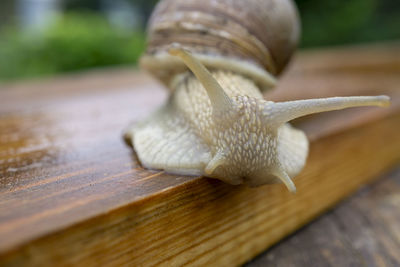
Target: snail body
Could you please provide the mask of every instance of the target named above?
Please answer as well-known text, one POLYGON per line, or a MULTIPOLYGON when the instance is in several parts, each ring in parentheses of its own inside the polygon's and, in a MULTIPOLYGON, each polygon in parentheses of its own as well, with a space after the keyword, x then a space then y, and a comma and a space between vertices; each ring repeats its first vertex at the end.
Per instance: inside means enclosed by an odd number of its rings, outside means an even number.
POLYGON ((297 175, 305 164, 308 152, 308 140, 303 132, 292 127, 288 122, 295 118, 313 113, 339 109, 356 106, 374 105, 383 106, 388 104, 389 100, 387 96, 357 97, 339 97, 282 102, 278 103, 264 100, 260 91, 273 87, 277 75, 282 71, 294 49, 298 36, 298 28, 297 13, 291 1, 280 1, 276 0, 262 1, 254 0, 250 1, 230 0, 202 2, 215 7, 210 14, 205 14, 204 6, 199 6, 196 1, 165 0, 160 2, 153 15, 150 24, 149 50, 142 60, 142 65, 167 85, 171 90, 171 94, 166 104, 149 117, 127 130, 125 137, 130 140, 143 166, 152 169, 161 169, 171 173, 189 175, 202 175, 218 179, 231 184, 247 184, 253 187, 282 181, 292 193, 296 190, 291 178, 297 175), (244 8, 240 13, 249 19, 263 19, 276 29, 268 31, 268 26, 262 25, 269 38, 277 38, 272 41, 261 34, 260 25, 252 26, 251 22, 240 23, 231 8, 244 3, 252 7, 244 8), (228 50, 214 50, 221 44, 229 43, 228 50), (232 24, 224 32, 217 22, 222 20, 225 25, 232 24), (250 58, 257 51, 262 53, 262 57, 250 58), (203 39, 193 37, 197 34, 205 35, 203 39), (225 10, 221 5, 230 6, 225 10), (214 19, 213 14, 220 14, 214 19), (225 19, 221 14, 228 14, 225 19))

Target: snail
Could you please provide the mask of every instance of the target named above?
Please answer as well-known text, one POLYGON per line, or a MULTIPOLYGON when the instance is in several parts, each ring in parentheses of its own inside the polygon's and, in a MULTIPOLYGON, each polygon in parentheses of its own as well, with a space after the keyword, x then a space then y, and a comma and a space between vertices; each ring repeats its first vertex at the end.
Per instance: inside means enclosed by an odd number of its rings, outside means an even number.
POLYGON ((292 180, 304 167, 308 153, 308 140, 303 132, 291 126, 288 122, 296 118, 314 113, 366 105, 387 106, 390 102, 388 96, 369 96, 337 97, 281 102, 274 102, 263 99, 262 92, 275 86, 277 78, 287 64, 296 47, 299 35, 299 20, 294 3, 290 0, 202 0, 160 0, 150 19, 147 51, 141 58, 141 67, 149 71, 169 88, 171 93, 166 103, 147 118, 126 130, 125 137, 133 146, 142 165, 146 168, 163 170, 170 173, 184 175, 201 175, 218 179, 233 185, 246 184, 252 187, 273 183, 283 183, 291 193, 297 189, 292 180))

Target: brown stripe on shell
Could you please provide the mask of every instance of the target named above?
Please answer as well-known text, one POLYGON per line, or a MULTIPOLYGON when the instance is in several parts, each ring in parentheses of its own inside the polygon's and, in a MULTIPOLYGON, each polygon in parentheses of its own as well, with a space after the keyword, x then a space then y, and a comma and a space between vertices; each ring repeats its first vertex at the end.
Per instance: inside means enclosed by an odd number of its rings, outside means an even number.
MULTIPOLYGON (((247 60, 252 59, 251 61, 255 62, 272 73, 276 73, 275 65, 272 61, 271 56, 264 44, 252 35, 241 25, 229 20, 219 18, 219 17, 195 11, 197 12, 180 13, 175 16, 165 16, 159 19, 159 21, 152 29, 152 37, 149 42, 149 49, 154 51, 158 44, 159 40, 155 43, 153 39, 163 39, 162 44, 169 44, 172 42, 177 42, 184 46, 192 46, 190 38, 185 43, 181 43, 177 36, 181 35, 190 36, 195 39, 202 38, 202 44, 211 49, 218 38, 221 43, 233 43, 229 46, 230 51, 222 51, 218 54, 225 55, 229 55, 247 60), (197 22, 198 17, 202 17, 202 23, 197 22)), ((194 45, 199 44, 195 41, 192 41, 194 45)), ((200 52, 197 50, 191 52, 200 52)), ((204 52, 208 52, 206 49, 204 52)))
POLYGON ((163 31, 160 36, 156 36, 149 42, 148 49, 148 53, 155 53, 159 50, 164 50, 168 49, 169 45, 174 42, 181 44, 182 46, 191 50, 191 52, 212 55, 220 55, 244 60, 249 61, 261 66, 262 62, 260 62, 256 56, 252 57, 248 57, 250 56, 252 51, 248 51, 243 47, 238 47, 235 42, 228 39, 222 39, 217 36, 208 35, 207 40, 197 33, 180 31, 180 32, 167 31, 163 31))
MULTIPOLYGON (((159 3, 150 21, 149 28, 149 44, 152 44, 152 38, 160 34, 158 30, 166 20, 179 21, 184 24, 184 22, 201 25, 207 28, 228 33, 228 36, 220 36, 221 39, 230 39, 234 41, 235 45, 231 54, 240 53, 236 51, 247 51, 248 61, 258 62, 271 73, 276 75, 280 73, 287 63, 296 45, 299 31, 298 26, 299 23, 296 11, 291 1, 275 0, 218 0, 220 1, 206 0, 199 1, 193 0, 164 0, 159 3), (275 68, 271 68, 271 61, 275 63, 275 68), (217 19, 209 20, 209 16, 213 16, 217 19), (267 57, 265 51, 270 52, 267 57), (186 15, 194 13, 198 15, 186 15), (239 29, 246 29, 244 32, 239 29), (207 16, 201 14, 208 14, 208 18, 207 16), (264 49, 260 48, 264 45, 264 49)), ((202 38, 207 40, 209 36, 204 34, 204 30, 200 29, 196 33, 205 35, 202 38)), ((236 57, 242 57, 242 55, 236 55, 236 57)), ((170 24, 172 28, 175 24, 170 24)), ((181 33, 186 34, 185 30, 181 33)), ((191 45, 188 42, 186 46, 191 45)))

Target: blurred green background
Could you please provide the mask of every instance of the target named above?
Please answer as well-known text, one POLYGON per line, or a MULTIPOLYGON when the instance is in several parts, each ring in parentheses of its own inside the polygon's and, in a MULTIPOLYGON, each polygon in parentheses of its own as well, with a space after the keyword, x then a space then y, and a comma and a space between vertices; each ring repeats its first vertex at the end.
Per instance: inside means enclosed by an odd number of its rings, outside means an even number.
MULTIPOLYGON (((47 76, 61 73, 106 66, 125 65, 135 65, 145 46, 145 37, 144 30, 147 19, 157 1, 153 0, 1 0, 0 5, 0 83, 14 80, 47 76)), ((342 0, 296 0, 302 20, 302 37, 300 47, 305 48, 385 41, 390 40, 400 40, 400 0, 354 0, 350 1, 342 0)))

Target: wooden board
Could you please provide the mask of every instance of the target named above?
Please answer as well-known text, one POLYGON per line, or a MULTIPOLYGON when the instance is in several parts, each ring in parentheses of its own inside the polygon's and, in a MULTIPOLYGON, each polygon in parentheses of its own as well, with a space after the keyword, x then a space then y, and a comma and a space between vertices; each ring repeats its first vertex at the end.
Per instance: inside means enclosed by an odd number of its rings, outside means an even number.
POLYGON ((286 238, 245 265, 245 267, 294 266, 338 266, 342 267, 359 266, 376 266, 395 267, 399 266, 400 258, 400 166, 394 171, 390 171, 369 186, 365 186, 353 196, 294 234, 286 238))
POLYGON ((400 162, 400 74, 400 49, 398 45, 383 45, 374 47, 357 47, 342 49, 304 52, 298 56, 294 64, 275 91, 266 96, 270 99, 281 100, 338 95, 389 94, 394 101, 389 109, 360 108, 311 116, 298 121, 297 126, 305 130, 311 140, 311 150, 306 168, 295 180, 298 191, 296 195, 289 194, 282 184, 252 189, 241 186, 231 186, 212 179, 171 175, 161 172, 142 169, 132 151, 123 141, 121 133, 128 124, 138 120, 156 108, 166 98, 166 91, 152 79, 144 74, 133 70, 103 70, 40 81, 4 86, 0 91, 0 265, 13 266, 29 265, 76 264, 88 265, 113 264, 151 265, 156 264, 241 264, 305 224, 360 187, 400 162))

